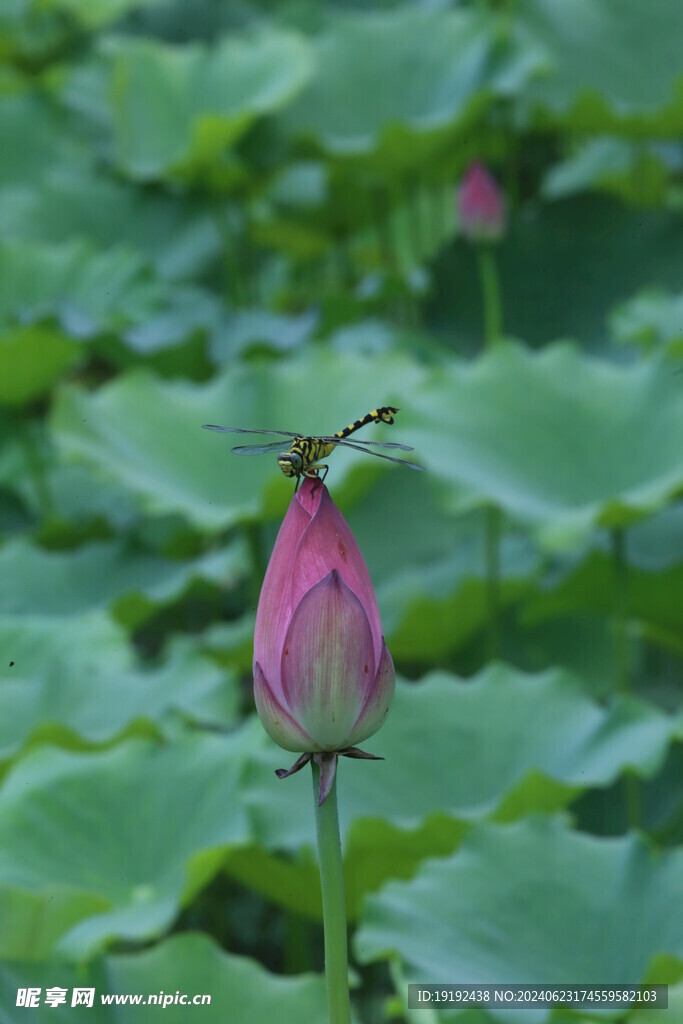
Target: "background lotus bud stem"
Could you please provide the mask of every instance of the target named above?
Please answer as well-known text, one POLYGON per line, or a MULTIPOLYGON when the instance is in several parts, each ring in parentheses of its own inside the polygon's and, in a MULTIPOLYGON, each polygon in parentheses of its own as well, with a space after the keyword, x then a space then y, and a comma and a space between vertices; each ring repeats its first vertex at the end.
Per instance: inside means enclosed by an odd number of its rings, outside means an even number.
MULTIPOLYGON (((492 503, 485 508, 485 543, 488 626, 487 648, 489 659, 494 660, 500 656, 500 551, 502 527, 502 519, 500 509, 492 503)), ((498 275, 494 252, 491 246, 481 243, 476 245, 477 253, 477 260, 483 299, 485 346, 491 349, 502 336, 502 316, 498 275)))
MULTIPOLYGON (((501 239, 506 227, 507 209, 504 195, 497 182, 482 164, 476 163, 469 167, 456 197, 462 234, 475 245, 483 306, 485 348, 491 348, 499 341, 503 334, 502 307, 498 272, 493 245, 501 239)), ((491 659, 498 658, 500 651, 500 550, 502 526, 500 509, 491 503, 485 510, 485 547, 488 615, 488 654, 491 659)))
POLYGON ((500 556, 502 525, 502 515, 499 507, 490 502, 485 509, 485 543, 487 608, 488 622, 487 652, 489 660, 497 660, 500 655, 500 607, 501 603, 500 584, 500 556))
POLYGON ((483 296, 485 342, 487 347, 495 343, 502 334, 502 318, 500 292, 497 269, 493 252, 493 243, 499 242, 505 231, 507 220, 507 208, 504 195, 497 182, 482 164, 474 163, 467 170, 457 195, 457 205, 460 224, 463 236, 476 245, 479 277, 483 296))
POLYGON ((325 968, 330 1024, 350 1024, 351 1018, 348 978, 346 906, 340 836, 338 820, 336 777, 327 798, 323 803, 319 804, 320 769, 316 761, 311 761, 323 910, 325 961, 325 968))
POLYGON ((498 273, 494 252, 490 246, 481 243, 476 245, 478 270, 483 302, 485 347, 490 348, 502 337, 502 311, 498 273))

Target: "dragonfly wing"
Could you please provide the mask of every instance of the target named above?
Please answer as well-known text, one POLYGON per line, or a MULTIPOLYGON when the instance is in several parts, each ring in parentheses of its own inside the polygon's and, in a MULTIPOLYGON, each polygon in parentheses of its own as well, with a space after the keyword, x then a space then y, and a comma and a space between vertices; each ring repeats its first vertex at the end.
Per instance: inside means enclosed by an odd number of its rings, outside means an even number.
POLYGON ((335 436, 326 436, 319 439, 327 443, 331 443, 343 446, 361 446, 360 451, 366 446, 375 447, 406 451, 413 451, 413 447, 402 444, 391 442, 381 442, 357 439, 352 442, 345 438, 339 438, 335 436))
POLYGON ((252 434, 278 435, 288 437, 293 439, 297 435, 293 432, 289 432, 276 430, 271 430, 249 429, 226 426, 221 426, 209 424, 204 424, 202 429, 207 429, 219 432, 230 432, 252 434))
MULTIPOLYGON (((331 445, 349 448, 409 467, 416 470, 424 470, 422 466, 413 462, 370 450, 372 448, 380 448, 405 451, 414 451, 411 446, 393 442, 381 442, 365 440, 356 440, 352 442, 345 438, 340 438, 335 435, 313 437, 312 440, 331 445)), ((204 424, 202 428, 220 432, 251 434, 276 435, 288 439, 290 445, 296 437, 304 436, 293 432, 274 430, 249 429, 209 424, 204 424)), ((283 447, 283 442, 278 440, 262 444, 242 445, 231 448, 233 452, 240 455, 256 455, 281 452, 283 447)))
MULTIPOLYGON (((344 447, 352 448, 356 450, 385 460, 394 462, 412 469, 423 471, 424 467, 418 464, 405 459, 402 459, 372 451, 346 440, 342 442, 337 438, 337 442, 344 447)), ((406 450, 414 450, 409 448, 406 450)), ((404 446, 399 446, 403 448, 404 446)))
POLYGON ((232 447, 232 452, 241 455, 256 455, 269 453, 282 452, 284 445, 282 441, 276 441, 266 444, 258 444, 232 447))

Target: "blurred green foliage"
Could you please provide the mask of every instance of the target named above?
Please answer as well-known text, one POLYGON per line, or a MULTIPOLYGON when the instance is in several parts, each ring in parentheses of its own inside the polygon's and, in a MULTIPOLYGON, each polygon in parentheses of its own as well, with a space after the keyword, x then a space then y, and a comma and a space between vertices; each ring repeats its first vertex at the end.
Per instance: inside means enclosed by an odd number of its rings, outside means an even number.
MULTIPOLYGON (((402 409, 388 437, 415 446, 421 476, 340 449, 332 455, 328 486, 359 540, 375 583, 386 635, 401 678, 390 720, 369 745, 385 762, 344 762, 340 770, 340 809, 359 1024, 408 1019, 406 982, 669 982, 673 1016, 683 993, 683 713, 680 706, 683 657, 683 229, 683 4, 673 0, 464 0, 452 3, 183 0, 6 0, 0 15, 0 1020, 23 1020, 17 988, 63 986, 67 1005, 32 1012, 69 1020, 72 986, 96 986, 95 1020, 113 1019, 99 993, 211 993, 210 1008, 167 1007, 168 1020, 326 1021, 310 782, 303 775, 278 783, 272 771, 288 760, 261 731, 251 697, 251 632, 263 571, 291 490, 272 458, 233 459, 228 438, 201 432, 203 422, 328 434, 382 403, 402 409), (484 162, 499 179, 510 208, 507 234, 491 255, 501 296, 503 337, 486 336, 480 256, 459 232, 456 187, 472 161, 484 162)), ((118 1020, 156 1020, 156 1007, 116 1008, 118 1020)), ((534 1020, 583 1021, 580 1011, 535 1012, 534 1020)))

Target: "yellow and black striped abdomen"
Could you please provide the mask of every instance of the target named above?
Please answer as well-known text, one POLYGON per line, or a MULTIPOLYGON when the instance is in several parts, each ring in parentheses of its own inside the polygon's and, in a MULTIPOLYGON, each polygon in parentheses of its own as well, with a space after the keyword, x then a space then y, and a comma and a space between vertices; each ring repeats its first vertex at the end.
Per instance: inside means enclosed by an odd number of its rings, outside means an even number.
POLYGON ((370 422, 394 424, 394 420, 393 415, 399 411, 397 407, 381 407, 370 412, 334 435, 341 439, 345 438, 370 422))

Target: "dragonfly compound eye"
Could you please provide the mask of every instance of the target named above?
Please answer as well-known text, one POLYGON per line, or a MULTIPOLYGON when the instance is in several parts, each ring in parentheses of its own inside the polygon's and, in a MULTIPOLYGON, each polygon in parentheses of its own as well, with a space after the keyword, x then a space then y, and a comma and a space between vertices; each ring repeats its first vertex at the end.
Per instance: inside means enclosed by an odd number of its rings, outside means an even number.
POLYGON ((285 476, 289 477, 298 476, 302 469, 303 465, 302 456, 295 452, 283 452, 278 457, 278 465, 285 476))

